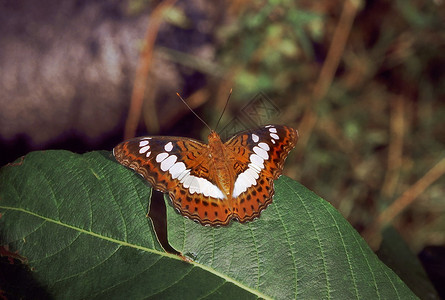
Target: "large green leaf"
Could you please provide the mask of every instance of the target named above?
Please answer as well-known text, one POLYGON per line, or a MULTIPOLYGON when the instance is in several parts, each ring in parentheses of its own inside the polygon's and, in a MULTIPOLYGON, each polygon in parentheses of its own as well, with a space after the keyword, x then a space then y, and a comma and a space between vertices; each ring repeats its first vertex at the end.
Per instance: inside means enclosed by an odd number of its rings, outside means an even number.
POLYGON ((276 195, 273 203, 264 211, 259 219, 245 224, 233 222, 227 227, 204 227, 177 214, 172 207, 168 206, 168 235, 173 247, 192 258, 194 262, 185 262, 177 256, 164 252, 158 243, 150 222, 146 216, 150 189, 139 175, 117 164, 109 152, 93 152, 80 155, 65 151, 32 152, 22 160, 2 168, 0 172, 0 222, 2 245, 26 258, 33 279, 55 298, 62 299, 97 298, 131 298, 234 299, 266 298, 281 299, 347 299, 354 298, 377 299, 405 299, 416 298, 400 279, 376 257, 363 240, 332 206, 299 184, 284 176, 276 182, 276 195))

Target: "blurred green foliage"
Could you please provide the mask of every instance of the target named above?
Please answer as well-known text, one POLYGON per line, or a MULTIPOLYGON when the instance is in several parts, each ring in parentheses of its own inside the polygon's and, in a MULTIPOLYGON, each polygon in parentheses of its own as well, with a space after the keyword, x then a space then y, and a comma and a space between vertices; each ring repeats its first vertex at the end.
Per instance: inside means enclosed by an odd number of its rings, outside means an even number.
MULTIPOLYGON (((344 1, 299 1, 278 0, 274 1, 234 1, 228 11, 231 20, 216 33, 219 39, 218 62, 226 68, 234 87, 234 100, 231 105, 240 109, 258 92, 265 92, 284 112, 277 122, 300 128, 300 136, 310 135, 305 145, 297 145, 297 154, 289 157, 287 173, 332 202, 357 229, 361 230, 367 227, 377 215, 420 178, 444 156, 445 128, 443 118, 445 110, 445 8, 442 1, 351 1, 357 8, 353 24, 333 79, 326 94, 318 101, 313 100, 314 86, 319 77, 342 13, 344 1), (306 110, 313 111, 317 119, 311 132, 301 131, 306 110), (396 156, 401 162, 390 159, 391 155, 396 156)), ((445 179, 441 178, 424 192, 394 223, 415 251, 427 244, 445 244, 444 211, 445 179)), ((231 111, 236 115, 236 108, 231 111)))
POLYGON ((296 1, 253 1, 243 8, 244 12, 232 23, 222 28, 218 34, 221 44, 219 59, 222 64, 228 67, 237 69, 233 80, 235 84, 234 90, 241 92, 240 97, 246 97, 260 91, 268 93, 279 93, 291 90, 301 83, 309 80, 314 74, 306 71, 315 57, 314 42, 320 39, 324 34, 323 22, 324 16, 319 13, 300 9, 296 1))

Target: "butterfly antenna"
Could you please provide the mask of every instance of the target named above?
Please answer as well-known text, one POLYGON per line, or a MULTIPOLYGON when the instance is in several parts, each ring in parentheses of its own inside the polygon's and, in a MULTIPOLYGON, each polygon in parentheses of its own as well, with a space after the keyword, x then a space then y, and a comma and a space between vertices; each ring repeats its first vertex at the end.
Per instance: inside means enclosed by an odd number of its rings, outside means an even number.
POLYGON ((220 122, 225 111, 227 106, 228 106, 229 100, 231 96, 232 92, 232 90, 231 88, 226 102, 226 103, 222 112, 220 116, 216 125, 215 130, 215 132, 217 128, 219 124, 219 122, 220 122))
POLYGON ((209 128, 210 131, 212 131, 212 130, 208 124, 196 113, 194 111, 186 102, 180 95, 181 94, 177 93, 176 94, 181 100, 190 110, 199 120, 201 120, 206 127, 209 128))

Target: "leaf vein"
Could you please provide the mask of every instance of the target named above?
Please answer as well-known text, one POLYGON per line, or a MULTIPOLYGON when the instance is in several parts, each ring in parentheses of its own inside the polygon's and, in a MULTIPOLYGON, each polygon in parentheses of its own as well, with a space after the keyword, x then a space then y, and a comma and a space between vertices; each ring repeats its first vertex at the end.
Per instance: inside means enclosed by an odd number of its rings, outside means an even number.
POLYGON ((105 180, 103 180, 103 181, 107 187, 106 190, 109 191, 110 191, 111 196, 111 200, 115 203, 118 208, 119 214, 120 214, 120 218, 124 227, 124 239, 127 243, 128 239, 128 233, 127 222, 125 222, 124 214, 122 210, 122 208, 120 204, 117 200, 113 192, 112 191, 111 186, 108 180, 109 176, 105 176, 105 180))
POLYGON ((214 290, 209 290, 207 294, 200 297, 199 299, 210 298, 211 300, 211 295, 213 294, 219 289, 227 283, 226 281, 221 281, 221 284, 220 284, 213 289, 214 290))
POLYGON ((358 294, 357 280, 353 271, 353 267, 351 261, 342 233, 336 219, 335 218, 332 214, 329 208, 324 205, 323 206, 325 209, 329 214, 334 222, 338 232, 341 239, 341 244, 343 247, 347 260, 351 276, 353 281, 354 289, 356 296, 357 300, 358 299, 360 298, 358 294))
POLYGON ((57 214, 57 219, 60 220, 60 213, 58 205, 56 198, 56 194, 50 180, 47 177, 45 172, 41 172, 41 169, 36 167, 32 164, 30 164, 29 167, 32 168, 36 169, 36 173, 40 173, 41 178, 42 178, 46 181, 46 185, 47 185, 52 195, 51 200, 53 201, 56 208, 57 214))
POLYGON ((158 295, 163 292, 169 289, 174 287, 174 286, 178 284, 186 278, 190 274, 193 269, 194 268, 191 268, 180 277, 178 277, 178 279, 168 286, 160 290, 156 293, 151 295, 152 298, 156 298, 156 295, 158 295))
POLYGON ((376 293, 377 293, 378 299, 382 299, 381 298, 377 284, 373 270, 370 265, 368 260, 365 254, 361 244, 359 240, 357 239, 356 235, 353 235, 357 243, 360 248, 361 253, 364 258, 372 276, 375 289, 376 293))
MULTIPOLYGON (((64 250, 70 246, 79 238, 80 234, 78 234, 66 245, 50 255, 47 255, 39 259, 33 260, 33 262, 36 262, 44 260, 54 256, 60 253, 64 250)), ((47 221, 43 222, 46 223, 47 221)))
MULTIPOLYGON (((128 282, 130 282, 136 278, 140 275, 148 270, 152 267, 163 258, 159 257, 154 263, 147 268, 145 269, 143 269, 139 272, 135 272, 124 280, 112 285, 93 295, 94 297, 90 297, 92 298, 105 292, 112 290, 112 289, 117 287, 128 282)), ((120 245, 113 254, 114 255, 120 247, 120 245)), ((108 258, 111 258, 112 254, 111 256, 108 258)))
POLYGON ((257 262, 257 284, 256 288, 258 289, 260 284, 260 260, 258 246, 256 242, 252 227, 252 226, 250 223, 248 224, 249 232, 251 235, 255 250, 256 254, 257 262))
MULTIPOLYGON (((93 266, 80 272, 74 273, 68 276, 62 278, 58 278, 54 283, 62 282, 63 281, 68 280, 77 276, 86 274, 88 272, 93 270, 102 264, 110 258, 116 253, 120 246, 118 245, 114 251, 110 252, 110 255, 100 261, 93 266)), ((76 239, 81 235, 79 234, 77 238, 76 236, 76 239)))
POLYGON ((293 270, 294 268, 295 272, 293 272, 295 279, 295 283, 294 298, 298 297, 297 296, 298 284, 298 276, 297 272, 296 259, 292 250, 289 234, 287 227, 277 206, 276 204, 275 206, 275 210, 278 217, 281 223, 285 233, 287 244, 289 248, 289 251, 292 257, 293 266, 293 270))
POLYGON ((331 298, 330 293, 330 282, 328 276, 325 253, 322 246, 321 241, 320 235, 316 226, 314 222, 314 218, 312 214, 310 212, 307 206, 299 193, 295 190, 285 181, 285 182, 300 201, 307 214, 308 215, 315 232, 318 244, 318 248, 319 248, 321 253, 324 271, 325 279, 326 277, 327 294, 327 298, 329 299, 331 298))
POLYGON ((385 277, 386 276, 389 280, 389 281, 391 284, 393 288, 397 295, 397 298, 400 299, 401 299, 399 294, 393 282, 392 278, 388 275, 387 270, 388 269, 384 270, 385 277))

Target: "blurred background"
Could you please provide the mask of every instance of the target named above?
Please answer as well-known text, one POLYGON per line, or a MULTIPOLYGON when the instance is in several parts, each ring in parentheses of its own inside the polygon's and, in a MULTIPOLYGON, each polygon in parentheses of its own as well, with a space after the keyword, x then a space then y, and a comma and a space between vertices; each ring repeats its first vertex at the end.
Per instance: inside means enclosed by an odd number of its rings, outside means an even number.
POLYGON ((80 153, 102 149, 109 150, 125 138, 141 135, 177 135, 206 140, 209 131, 181 102, 174 93, 179 92, 202 118, 214 129, 232 88, 231 100, 218 128, 224 133, 265 123, 287 124, 299 130, 300 140, 288 159, 285 174, 297 180, 335 206, 377 251, 382 242, 382 229, 390 226, 411 252, 418 255, 429 275, 445 282, 445 175, 445 4, 443 0, 389 0, 253 1, 237 0, 221 2, 199 0, 181 1, 125 0, 0 0, 0 165, 6 164, 31 151, 47 149, 65 149, 80 153), (249 109, 257 118, 249 118, 249 109))

